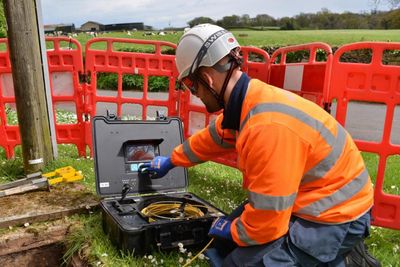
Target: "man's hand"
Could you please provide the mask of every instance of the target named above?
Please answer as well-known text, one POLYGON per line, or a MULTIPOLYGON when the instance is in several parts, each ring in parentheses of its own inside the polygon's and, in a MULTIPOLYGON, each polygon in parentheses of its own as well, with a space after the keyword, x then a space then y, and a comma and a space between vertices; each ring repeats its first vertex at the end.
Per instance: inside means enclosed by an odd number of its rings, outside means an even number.
POLYGON ((216 219, 215 219, 209 231, 208 235, 212 237, 222 238, 225 239, 232 240, 231 231, 230 232, 231 221, 228 220, 224 217, 220 217, 216 219))
POLYGON ((150 163, 146 163, 142 164, 139 168, 139 172, 142 173, 148 173, 151 178, 160 178, 166 175, 169 171, 171 169, 175 167, 172 163, 170 157, 156 156, 150 163))

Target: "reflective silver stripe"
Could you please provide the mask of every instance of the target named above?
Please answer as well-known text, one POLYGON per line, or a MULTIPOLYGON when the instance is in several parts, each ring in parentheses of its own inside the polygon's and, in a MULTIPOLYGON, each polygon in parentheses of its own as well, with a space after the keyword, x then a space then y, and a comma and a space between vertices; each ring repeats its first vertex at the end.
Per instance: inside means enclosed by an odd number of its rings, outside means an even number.
POLYGON ((256 241, 251 239, 247 234, 245 230, 245 228, 242 222, 240 216, 236 222, 236 226, 239 239, 244 243, 248 245, 258 245, 260 244, 256 241))
POLYGON ((280 211, 285 210, 293 205, 296 198, 297 194, 296 192, 290 195, 286 196, 274 196, 262 194, 257 193, 249 191, 248 194, 249 201, 252 207, 256 208, 254 209, 269 210, 280 211))
POLYGON ((242 123, 240 127, 239 133, 241 132, 250 117, 260 113, 267 112, 277 112, 285 114, 293 117, 301 121, 312 128, 319 132, 328 144, 332 145, 335 140, 334 135, 325 127, 323 123, 313 118, 304 112, 295 108, 288 106, 284 104, 276 103, 261 103, 252 108, 246 116, 242 123))
POLYGON ((183 151, 187 158, 193 163, 200 163, 204 162, 197 157, 192 150, 191 151, 190 145, 188 140, 186 140, 183 144, 183 151))
POLYGON ((209 132, 214 142, 221 147, 224 148, 228 149, 229 148, 234 148, 235 146, 231 144, 226 142, 221 142, 223 141, 221 137, 219 135, 217 131, 216 126, 215 120, 213 120, 210 124, 208 128, 209 130, 209 132))
POLYGON ((338 127, 337 138, 333 144, 329 144, 332 148, 331 152, 320 162, 311 169, 304 175, 302 179, 301 184, 303 184, 314 181, 323 177, 324 177, 327 172, 335 165, 343 150, 346 142, 346 132, 342 126, 338 123, 338 127))
POLYGON ((327 129, 323 123, 313 118, 304 112, 295 108, 279 103, 261 103, 253 108, 246 116, 241 125, 240 130, 241 131, 250 117, 265 112, 279 112, 294 117, 315 130, 318 131, 327 144, 332 147, 330 154, 305 174, 302 180, 302 184, 313 181, 322 177, 332 168, 341 154, 345 145, 346 139, 346 132, 342 126, 338 123, 338 132, 336 137, 327 129))
POLYGON ((347 184, 345 185, 334 193, 321 199, 299 210, 297 213, 302 214, 314 216, 318 216, 322 213, 331 208, 349 199, 360 191, 364 187, 368 180, 369 175, 367 169, 364 169, 362 173, 347 184))

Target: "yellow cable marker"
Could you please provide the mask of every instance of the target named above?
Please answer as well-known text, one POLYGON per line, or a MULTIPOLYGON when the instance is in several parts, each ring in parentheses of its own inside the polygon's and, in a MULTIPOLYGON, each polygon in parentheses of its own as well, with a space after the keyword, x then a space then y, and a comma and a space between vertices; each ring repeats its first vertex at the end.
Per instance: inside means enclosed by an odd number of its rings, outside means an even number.
POLYGON ((84 179, 81 171, 77 171, 71 166, 67 166, 55 170, 55 171, 43 174, 44 177, 48 178, 48 181, 49 185, 53 185, 57 183, 64 182, 72 182, 84 179))
POLYGON ((45 189, 49 190, 49 185, 53 185, 57 183, 64 182, 71 182, 80 180, 84 179, 81 171, 77 171, 71 166, 60 168, 55 170, 55 171, 44 174, 40 172, 28 175, 24 178, 19 179, 11 182, 0 184, 0 197, 23 193, 36 190, 45 189))

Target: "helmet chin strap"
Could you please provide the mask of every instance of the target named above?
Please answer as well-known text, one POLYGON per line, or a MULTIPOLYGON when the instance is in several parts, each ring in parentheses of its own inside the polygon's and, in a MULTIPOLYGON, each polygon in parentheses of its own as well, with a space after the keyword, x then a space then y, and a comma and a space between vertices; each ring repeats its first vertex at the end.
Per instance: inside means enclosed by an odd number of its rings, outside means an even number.
POLYGON ((217 65, 213 67, 215 69, 220 72, 224 72, 228 70, 228 72, 226 76, 222 87, 220 93, 217 98, 216 98, 220 107, 223 108, 225 107, 224 95, 234 70, 235 69, 239 66, 240 66, 242 62, 242 58, 238 56, 238 52, 236 50, 232 50, 229 54, 229 62, 223 66, 217 65))
POLYGON ((216 65, 212 67, 219 72, 224 72, 228 71, 226 77, 225 77, 223 85, 219 94, 206 82, 199 76, 197 78, 211 93, 216 100, 218 104, 221 109, 225 107, 224 95, 232 75, 235 68, 241 65, 242 61, 242 60, 237 54, 235 50, 232 50, 229 54, 230 58, 228 63, 224 65, 216 65))
POLYGON ((203 86, 207 88, 207 89, 213 96, 221 109, 225 107, 224 98, 225 91, 232 74, 235 67, 233 66, 235 65, 232 61, 230 64, 229 71, 226 76, 221 90, 219 94, 206 82, 200 77, 198 77, 198 79, 202 84, 203 86))
POLYGON ((225 92, 232 75, 234 69, 238 66, 235 61, 231 61, 230 63, 230 67, 228 72, 226 76, 222 87, 219 95, 217 99, 218 102, 220 107, 223 108, 225 107, 224 96, 225 92))
POLYGON ((215 99, 218 101, 219 97, 219 94, 206 82, 199 76, 197 76, 197 80, 201 82, 203 86, 207 88, 207 90, 209 90, 215 99))

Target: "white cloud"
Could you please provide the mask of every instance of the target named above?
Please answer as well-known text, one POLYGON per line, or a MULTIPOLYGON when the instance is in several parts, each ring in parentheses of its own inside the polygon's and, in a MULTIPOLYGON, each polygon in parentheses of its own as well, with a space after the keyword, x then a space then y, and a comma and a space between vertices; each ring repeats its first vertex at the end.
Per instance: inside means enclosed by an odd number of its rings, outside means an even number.
POLYGON ((77 27, 89 20, 97 21, 106 24, 110 23, 139 22, 158 28, 168 27, 169 25, 178 27, 185 26, 187 22, 196 17, 205 16, 217 20, 225 16, 247 14, 254 18, 257 14, 267 14, 276 18, 287 16, 293 16, 300 13, 315 13, 323 8, 327 8, 333 12, 342 12, 346 11, 355 12, 369 11, 373 8, 371 0, 338 0, 334 1, 330 0, 282 0, 278 1, 274 0, 222 0, 218 1, 212 0, 200 0, 196 1, 180 0, 112 0, 41 0, 44 22, 45 24, 58 23, 74 23, 77 27))

